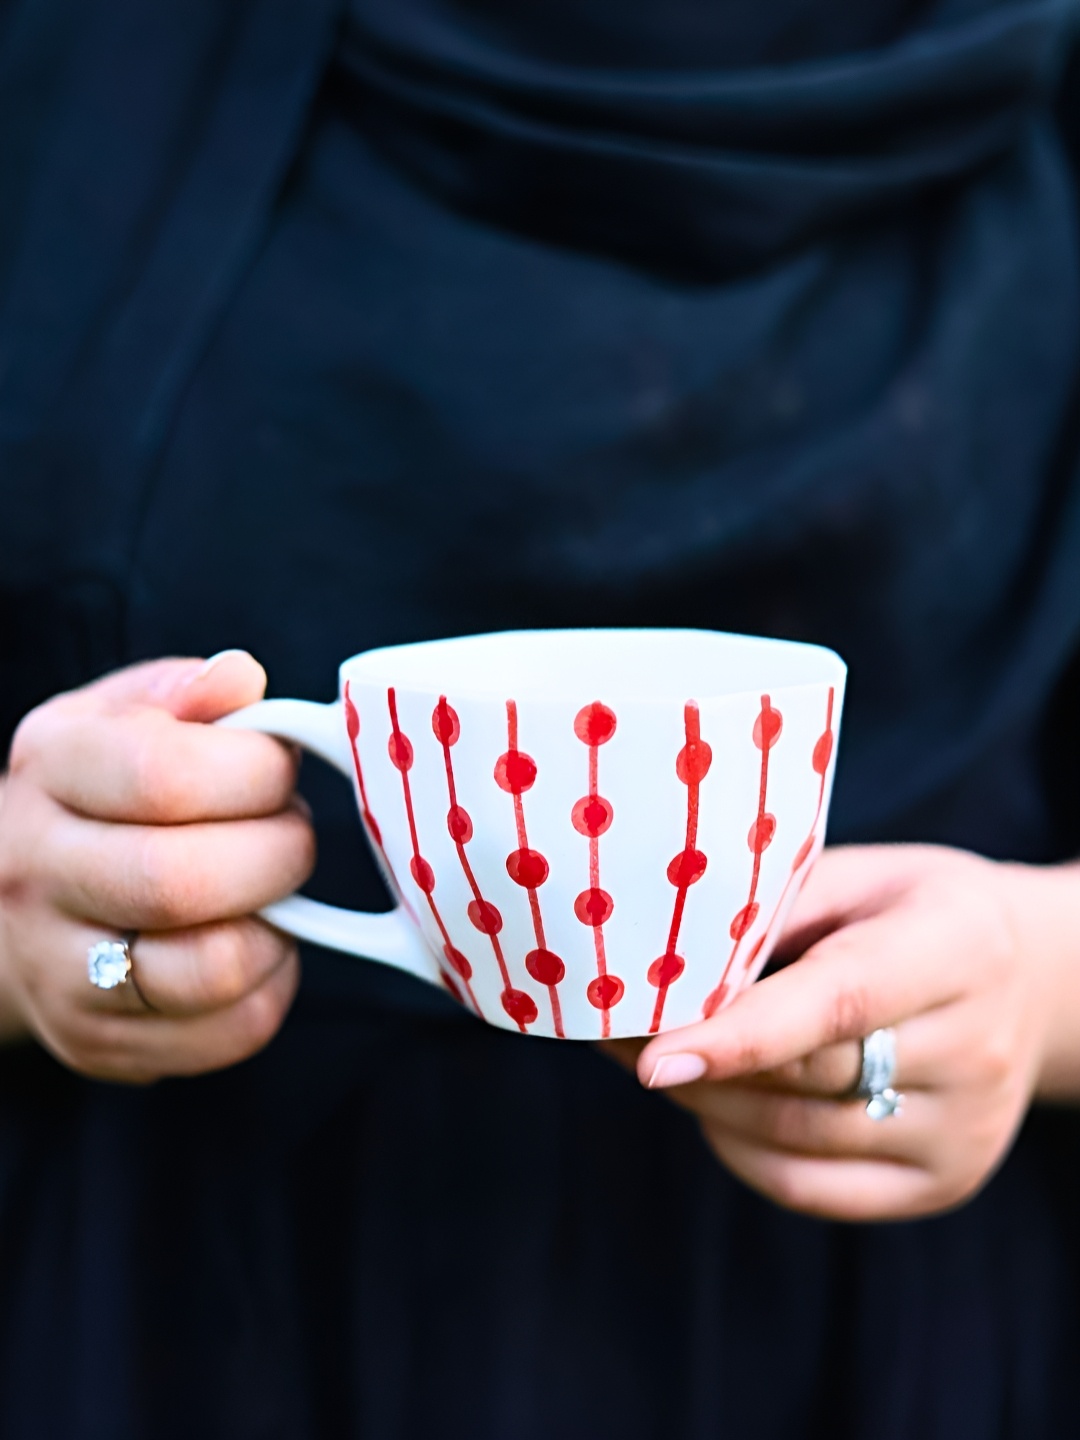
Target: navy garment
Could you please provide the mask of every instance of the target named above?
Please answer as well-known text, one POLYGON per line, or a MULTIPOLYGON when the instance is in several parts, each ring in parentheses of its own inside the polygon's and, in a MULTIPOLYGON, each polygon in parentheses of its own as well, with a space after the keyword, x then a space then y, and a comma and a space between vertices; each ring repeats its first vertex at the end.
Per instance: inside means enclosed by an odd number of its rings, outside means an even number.
MULTIPOLYGON (((1080 405, 1080 240, 1077 228, 1076 0, 675 3, 531 0, 8 0, 0 9, 0 732, 44 697, 137 658, 246 645, 268 665, 273 693, 329 698, 340 659, 370 645, 517 625, 693 624, 810 639, 837 647, 852 668, 830 838, 931 840, 1037 862, 1080 850, 1080 405)), ((209 1436, 620 1440, 1037 1440, 1078 1430, 1080 1126, 1072 1113, 1037 1113, 984 1193, 956 1214, 911 1224, 849 1229, 783 1213, 729 1178, 685 1117, 588 1047, 522 1039, 480 1026, 436 991, 378 967, 310 950, 295 1011, 265 1054, 226 1073, 134 1091, 82 1081, 32 1047, 0 1055, 0 1434, 15 1440, 209 1436)), ((348 904, 385 905, 343 783, 311 764, 304 775, 320 821, 319 894, 348 904)))

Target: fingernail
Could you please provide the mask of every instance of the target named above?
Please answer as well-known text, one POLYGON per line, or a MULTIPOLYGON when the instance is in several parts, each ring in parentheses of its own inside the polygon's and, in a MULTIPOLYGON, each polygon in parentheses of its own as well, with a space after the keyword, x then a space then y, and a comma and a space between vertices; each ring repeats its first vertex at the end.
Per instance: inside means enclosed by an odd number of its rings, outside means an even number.
POLYGON ((218 652, 206 660, 200 668, 183 681, 184 685, 191 684, 203 679, 222 661, 233 656, 245 656, 248 652, 238 648, 229 648, 218 652))
POLYGON ((707 1069, 707 1063, 700 1055, 689 1053, 675 1053, 660 1057, 648 1081, 648 1089, 666 1088, 690 1083, 703 1077, 707 1069))

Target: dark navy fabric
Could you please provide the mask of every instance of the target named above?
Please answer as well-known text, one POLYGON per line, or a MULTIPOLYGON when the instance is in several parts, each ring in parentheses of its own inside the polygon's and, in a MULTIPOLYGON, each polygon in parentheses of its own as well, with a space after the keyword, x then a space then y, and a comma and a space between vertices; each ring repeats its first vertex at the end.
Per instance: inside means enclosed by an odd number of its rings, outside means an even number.
MULTIPOLYGON (((1037 862, 1080 852, 1080 267, 1076 0, 925 0, 627 3, 504 0, 6 0, 0 7, 0 733, 44 697, 137 658, 246 645, 268 665, 273 693, 330 698, 341 658, 374 644, 521 625, 691 624, 805 638, 837 647, 852 667, 830 837, 932 840, 1037 862)), ((0 1434, 13 1440, 238 1437, 709 1440, 1039 1440, 1078 1432, 1080 1126, 1069 1112, 1037 1114, 986 1191, 956 1214, 914 1224, 846 1229, 782 1213, 725 1175, 686 1118, 591 1050, 490 1032, 435 991, 375 966, 310 950, 301 995, 281 1035, 260 1058, 227 1073, 136 1092, 76 1079, 33 1047, 0 1055, 0 1434)), ((304 772, 322 841, 314 892, 352 905, 386 904, 342 782, 313 764, 304 772)))

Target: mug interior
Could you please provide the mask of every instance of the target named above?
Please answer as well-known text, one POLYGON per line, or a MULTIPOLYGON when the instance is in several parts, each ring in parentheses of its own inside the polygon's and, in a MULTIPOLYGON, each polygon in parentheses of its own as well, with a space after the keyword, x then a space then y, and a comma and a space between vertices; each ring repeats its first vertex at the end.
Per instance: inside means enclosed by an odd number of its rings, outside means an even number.
POLYGON ((392 684, 404 690, 500 695, 512 690, 518 698, 573 699, 586 691, 645 701, 683 701, 692 694, 698 701, 765 689, 835 681, 845 674, 845 665, 831 649, 802 643, 693 629, 576 629, 503 632, 376 649, 351 658, 342 665, 342 677, 358 682, 392 684))

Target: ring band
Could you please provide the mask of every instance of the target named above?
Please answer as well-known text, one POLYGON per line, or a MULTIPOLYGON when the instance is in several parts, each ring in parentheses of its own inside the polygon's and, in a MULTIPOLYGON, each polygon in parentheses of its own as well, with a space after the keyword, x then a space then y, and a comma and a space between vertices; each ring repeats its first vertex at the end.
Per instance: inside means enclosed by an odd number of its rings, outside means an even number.
POLYGON ((873 1031, 861 1041, 861 1070, 854 1092, 855 1098, 868 1100, 891 1086, 895 1075, 896 1063, 896 1042, 895 1031, 891 1028, 881 1028, 873 1031))
POLYGON ((90 946, 87 952, 87 965, 89 982, 100 990, 109 991, 126 984, 132 971, 131 945, 136 934, 132 932, 118 940, 102 940, 90 946))
POLYGON ((861 1065, 859 1078, 854 1091, 854 1098, 867 1101, 866 1112, 870 1119, 878 1121, 901 1114, 904 1098, 892 1086, 896 1070, 896 1036, 893 1028, 881 1028, 873 1031, 861 1041, 861 1065))

